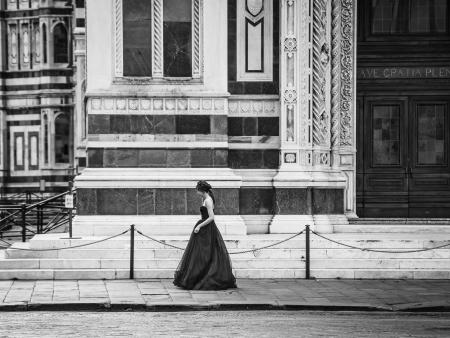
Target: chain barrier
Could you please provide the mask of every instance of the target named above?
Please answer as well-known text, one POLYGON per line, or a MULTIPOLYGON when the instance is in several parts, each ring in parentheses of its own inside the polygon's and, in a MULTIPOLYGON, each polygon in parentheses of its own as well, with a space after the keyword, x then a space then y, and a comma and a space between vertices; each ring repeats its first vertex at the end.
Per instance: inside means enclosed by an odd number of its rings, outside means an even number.
POLYGON ((431 248, 427 248, 412 250, 384 250, 365 248, 358 247, 343 243, 329 238, 319 234, 313 231, 310 232, 321 238, 339 245, 358 250, 363 251, 371 252, 386 253, 412 253, 428 251, 439 249, 446 247, 450 247, 450 243, 443 245, 431 248))
MULTIPOLYGON (((347 244, 334 240, 310 230, 310 226, 306 224, 305 229, 289 237, 271 244, 257 248, 233 252, 228 253, 232 255, 255 252, 275 246, 288 241, 304 233, 305 233, 305 249, 306 253, 305 262, 305 278, 310 279, 310 233, 330 242, 349 248, 363 251, 383 253, 411 253, 429 251, 443 248, 450 247, 450 243, 430 248, 426 248, 414 250, 384 250, 363 248, 347 244)), ((115 235, 104 238, 103 239, 82 244, 66 247, 43 249, 29 249, 13 247, 8 247, 0 246, 1 249, 8 249, 34 252, 45 251, 56 251, 84 247, 99 243, 104 242, 123 235, 130 232, 130 268, 129 266, 130 279, 134 279, 134 270, 135 232, 148 239, 166 246, 181 250, 185 250, 184 248, 173 245, 157 239, 145 234, 136 228, 134 224, 131 224, 129 229, 115 235)), ((6 240, 0 239, 4 243, 9 244, 6 240)))
MULTIPOLYGON (((273 243, 269 245, 257 248, 242 251, 236 252, 229 252, 230 255, 235 254, 239 254, 253 252, 269 248, 287 241, 304 233, 305 230, 302 231, 291 236, 290 237, 275 243, 273 243)), ((170 247, 181 250, 184 250, 184 248, 178 247, 156 239, 152 237, 145 234, 138 230, 136 230, 137 233, 151 240, 170 247)))
POLYGON ((13 247, 8 247, 8 249, 24 251, 56 251, 61 250, 78 248, 88 246, 106 241, 120 236, 125 234, 131 230, 127 228, 127 230, 112 236, 99 240, 83 244, 73 246, 56 248, 42 249, 29 249, 13 247))

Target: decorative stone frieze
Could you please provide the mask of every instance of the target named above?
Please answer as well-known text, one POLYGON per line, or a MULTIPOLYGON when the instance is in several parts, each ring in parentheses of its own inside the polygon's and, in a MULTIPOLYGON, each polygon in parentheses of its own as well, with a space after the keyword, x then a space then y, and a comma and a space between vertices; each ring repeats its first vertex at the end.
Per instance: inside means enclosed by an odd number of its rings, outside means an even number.
POLYGON ((238 99, 230 98, 228 102, 228 116, 232 117, 247 116, 271 116, 278 117, 280 114, 280 105, 278 99, 238 99))
POLYGON ((195 114, 222 115, 226 114, 227 106, 227 101, 225 98, 209 97, 191 97, 187 98, 161 97, 130 98, 124 97, 92 97, 88 99, 88 113, 93 114, 131 114, 135 115, 144 114, 160 115, 171 114, 195 114))

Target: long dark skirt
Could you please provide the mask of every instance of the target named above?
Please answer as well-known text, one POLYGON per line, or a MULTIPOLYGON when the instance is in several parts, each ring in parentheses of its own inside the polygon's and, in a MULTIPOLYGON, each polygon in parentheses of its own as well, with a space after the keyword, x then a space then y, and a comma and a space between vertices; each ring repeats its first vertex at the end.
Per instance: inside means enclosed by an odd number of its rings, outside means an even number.
MULTIPOLYGON (((191 232, 190 238, 180 262, 175 272, 174 284, 185 289, 194 290, 220 290, 237 287, 235 278, 232 271, 231 261, 226 247, 222 237, 214 221, 201 228, 198 233, 191 232)), ((196 225, 202 222, 204 220, 199 220, 196 225)))

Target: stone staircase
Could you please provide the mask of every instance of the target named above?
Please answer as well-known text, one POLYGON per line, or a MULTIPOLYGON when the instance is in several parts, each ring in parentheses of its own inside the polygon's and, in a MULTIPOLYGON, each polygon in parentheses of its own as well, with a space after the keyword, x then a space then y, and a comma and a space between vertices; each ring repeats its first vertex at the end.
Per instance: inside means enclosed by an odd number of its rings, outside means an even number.
MULTIPOLYGON (((34 249, 44 249, 73 246, 91 242, 102 238, 97 236, 68 239, 66 234, 47 234, 36 236, 27 243, 16 242, 13 247, 3 251, 0 261, 0 279, 123 279, 129 277, 129 264, 130 242, 128 234, 86 247, 55 251, 28 251, 16 250, 12 248, 34 249)), ((311 276, 317 278, 382 279, 450 279, 450 247, 438 250, 410 253, 382 253, 350 249, 317 237, 311 233, 311 276)), ((236 278, 305 278, 305 237, 302 235, 277 246, 252 253, 231 255, 236 278)), ((358 247, 386 250, 414 250, 438 246, 450 242, 450 232, 444 231, 439 226, 426 232, 364 232, 358 228, 337 228, 337 233, 324 235, 334 240, 358 247)), ((182 254, 182 250, 174 249, 155 242, 136 234, 135 239, 135 278, 171 278, 182 254)), ((289 237, 289 234, 256 234, 254 235, 225 235, 224 238, 230 253, 265 246, 289 237)), ((158 239, 179 247, 186 246, 188 236, 154 235, 158 239)))

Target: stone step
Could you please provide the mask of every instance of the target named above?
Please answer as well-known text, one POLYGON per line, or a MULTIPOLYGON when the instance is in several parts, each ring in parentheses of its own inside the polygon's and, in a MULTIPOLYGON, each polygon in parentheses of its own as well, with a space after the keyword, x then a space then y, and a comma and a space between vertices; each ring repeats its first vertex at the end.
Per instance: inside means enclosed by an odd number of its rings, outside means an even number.
MULTIPOLYGON (((128 269, 130 263, 129 259, 9 259, 0 261, 0 270, 13 269, 53 269, 57 270, 64 269, 128 269)), ((305 268, 304 260, 298 259, 260 259, 238 258, 232 260, 233 268, 242 269, 256 268, 263 269, 292 269, 305 268)), ((135 259, 134 263, 135 269, 170 269, 175 270, 181 259, 135 259)))
MULTIPOLYGON (((408 269, 386 269, 382 270, 378 269, 311 269, 311 278, 327 279, 332 278, 361 279, 450 279, 450 269, 435 270, 425 269, 420 270, 408 269)), ((59 270, 47 269, 11 269, 9 270, 0 270, 0 280, 20 279, 41 280, 58 279, 56 280, 71 279, 129 279, 129 269, 63 269, 59 270)), ((233 269, 234 275, 238 278, 305 278, 305 269, 259 269, 233 269)), ((174 269, 135 269, 134 274, 134 278, 138 279, 163 278, 173 278, 174 273, 174 269)))
MULTIPOLYGON (((60 280, 65 279, 129 279, 129 269, 42 269, 38 270, 34 269, 12 269, 10 270, 0 270, 0 280, 19 279, 41 280, 50 279, 56 279, 60 280)), ((294 278, 297 276, 304 276, 304 269, 259 269, 233 269, 235 277, 240 278, 294 278)), ((174 274, 174 269, 134 269, 134 278, 173 278, 174 274)))
MULTIPOLYGON (((380 233, 369 236, 366 234, 353 234, 341 233, 339 234, 327 234, 325 237, 350 245, 366 248, 375 248, 408 249, 431 247, 446 243, 450 243, 450 234, 436 234, 424 236, 421 234, 398 234, 380 233)), ((273 248, 304 248, 306 244, 304 234, 282 243, 277 243, 291 236, 292 235, 260 235, 223 237, 228 249, 250 249, 263 247, 269 245, 276 244, 273 248)), ((37 235, 26 244, 17 242, 13 245, 18 247, 24 245, 33 249, 55 248, 87 244, 104 239, 104 236, 84 236, 80 238, 69 239, 67 234, 47 234, 43 235, 37 235)), ((130 239, 128 234, 84 247, 85 249, 102 248, 130 248, 130 239)), ((183 248, 186 246, 189 236, 152 236, 156 239, 168 244, 183 248)), ((137 234, 134 243, 136 248, 169 248, 168 246, 148 239, 137 234)), ((346 248, 336 243, 323 239, 312 234, 311 237, 311 248, 346 248)))
MULTIPOLYGON (((130 249, 87 249, 81 248, 79 249, 72 249, 53 251, 27 251, 10 249, 6 250, 5 259, 33 258, 74 259, 78 258, 83 259, 95 258, 98 259, 125 259, 129 257, 130 253, 130 249)), ((281 258, 285 259, 290 258, 300 259, 305 253, 304 249, 267 249, 258 251, 254 255, 252 252, 240 253, 238 255, 243 258, 281 258)), ((172 249, 136 249, 134 254, 136 259, 165 258, 181 258, 184 251, 172 249)), ((236 250, 229 250, 230 254, 233 256, 236 250)))
POLYGON ((450 218, 351 218, 348 220, 349 224, 361 224, 359 225, 367 224, 386 224, 384 225, 406 224, 410 225, 414 224, 418 224, 423 225, 421 224, 442 225, 450 225, 450 218))
POLYGON ((450 234, 450 224, 426 224, 422 223, 414 224, 400 224, 396 223, 392 224, 380 223, 356 223, 358 224, 338 225, 334 225, 333 229, 335 233, 410 233, 408 234, 415 233, 429 234, 433 233, 450 234))
MULTIPOLYGON (((321 259, 313 258, 311 261, 311 268, 316 269, 333 269, 337 266, 344 266, 348 269, 402 269, 415 270, 422 269, 435 270, 450 269, 449 259, 360 259, 356 258, 346 259, 321 259)), ((5 269, 115 269, 127 269, 129 266, 129 259, 8 259, 0 261, 0 270, 5 269)), ((242 269, 293 269, 304 268, 305 265, 304 258, 299 259, 249 258, 232 258, 232 262, 233 268, 242 269)), ((181 259, 173 259, 135 259, 135 268, 140 269, 175 269, 181 259)))
POLYGON ((334 269, 311 269, 311 277, 326 279, 337 279, 335 278, 344 279, 422 279, 426 280, 433 279, 450 279, 450 268, 440 270, 424 269, 354 269, 336 268, 334 269))

